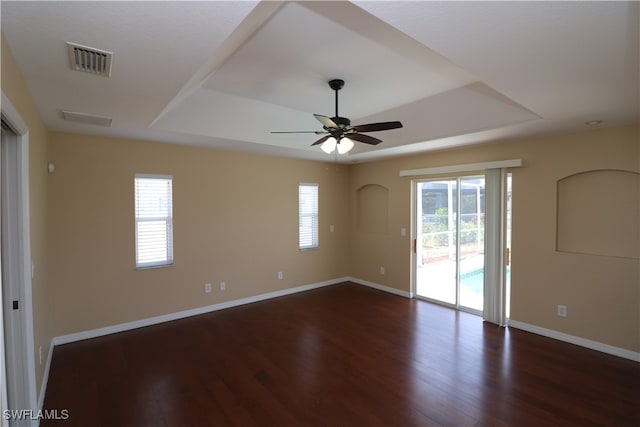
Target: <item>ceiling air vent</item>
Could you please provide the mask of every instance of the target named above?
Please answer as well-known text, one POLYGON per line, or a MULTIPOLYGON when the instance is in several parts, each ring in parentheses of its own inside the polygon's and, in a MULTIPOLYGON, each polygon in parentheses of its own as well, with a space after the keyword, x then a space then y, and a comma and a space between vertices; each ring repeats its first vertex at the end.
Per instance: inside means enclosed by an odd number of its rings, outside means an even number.
POLYGON ((62 110, 63 119, 66 121, 79 123, 92 125, 96 125, 100 126, 111 127, 112 119, 108 117, 88 114, 70 111, 66 110, 62 110))
POLYGON ((68 42, 67 43, 70 65, 73 70, 109 77, 111 73, 112 52, 105 51, 68 42))

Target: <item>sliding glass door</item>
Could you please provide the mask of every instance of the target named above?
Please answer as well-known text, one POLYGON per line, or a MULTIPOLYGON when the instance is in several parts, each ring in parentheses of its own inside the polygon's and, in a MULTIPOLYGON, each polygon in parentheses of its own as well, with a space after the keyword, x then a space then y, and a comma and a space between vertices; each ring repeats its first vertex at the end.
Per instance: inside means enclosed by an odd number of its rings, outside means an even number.
POLYGON ((483 309, 484 257, 484 199, 485 181, 483 176, 423 181, 415 182, 416 205, 416 259, 415 272, 416 294, 421 297, 461 309, 481 313, 483 309))

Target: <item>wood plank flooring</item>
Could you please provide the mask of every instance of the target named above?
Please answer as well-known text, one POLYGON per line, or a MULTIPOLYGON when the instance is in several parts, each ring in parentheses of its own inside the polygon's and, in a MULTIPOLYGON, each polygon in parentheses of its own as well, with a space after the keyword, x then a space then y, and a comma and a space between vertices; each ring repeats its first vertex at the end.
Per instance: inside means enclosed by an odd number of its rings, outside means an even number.
POLYGON ((71 418, 65 421, 41 421, 41 426, 57 425, 105 427, 128 426, 594 426, 640 426, 640 364, 525 332, 484 323, 478 317, 417 300, 406 299, 350 283, 325 288, 127 332, 55 347, 44 409, 67 409, 71 418))

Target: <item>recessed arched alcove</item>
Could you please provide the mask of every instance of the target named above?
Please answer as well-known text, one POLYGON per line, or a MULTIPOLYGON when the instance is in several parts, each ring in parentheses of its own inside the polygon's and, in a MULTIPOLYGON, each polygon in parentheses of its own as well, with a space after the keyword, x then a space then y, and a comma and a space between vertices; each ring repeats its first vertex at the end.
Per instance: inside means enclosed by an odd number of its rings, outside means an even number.
POLYGON ((375 184, 367 184, 357 190, 356 204, 357 214, 357 231, 365 233, 386 233, 388 226, 388 195, 389 191, 386 187, 375 184))
POLYGON ((557 251, 640 259, 640 173, 622 170, 592 170, 571 175, 557 181, 557 251))

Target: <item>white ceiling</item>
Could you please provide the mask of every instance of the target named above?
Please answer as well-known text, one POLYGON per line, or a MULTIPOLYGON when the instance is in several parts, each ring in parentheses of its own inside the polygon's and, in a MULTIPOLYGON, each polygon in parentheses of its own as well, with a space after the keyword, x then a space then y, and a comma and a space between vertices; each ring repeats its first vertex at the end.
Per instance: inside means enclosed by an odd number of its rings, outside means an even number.
POLYGON ((361 161, 489 141, 586 130, 585 121, 604 120, 600 127, 638 123, 640 115, 640 23, 638 2, 398 2, 394 1, 334 2, 216 1, 182 2, 15 2, 1 1, 1 29, 28 84, 47 127, 52 130, 138 138, 320 160, 361 161), (340 115, 351 118, 353 124, 400 120, 404 128, 370 134, 385 141, 375 147, 358 143, 351 154, 335 158, 310 145, 319 137, 313 134, 270 134, 271 131, 322 130, 312 113, 334 116, 334 94, 326 82, 335 77, 347 81, 340 93, 340 115), (69 65, 65 42, 72 42, 114 52, 111 78, 72 71, 69 65), (110 128, 63 121, 61 109, 113 118, 110 128))

